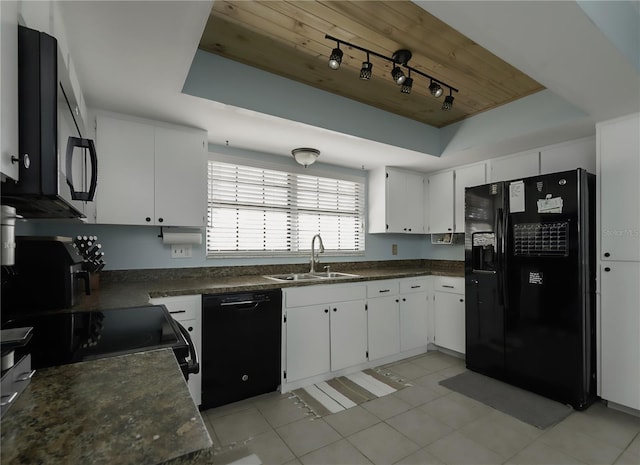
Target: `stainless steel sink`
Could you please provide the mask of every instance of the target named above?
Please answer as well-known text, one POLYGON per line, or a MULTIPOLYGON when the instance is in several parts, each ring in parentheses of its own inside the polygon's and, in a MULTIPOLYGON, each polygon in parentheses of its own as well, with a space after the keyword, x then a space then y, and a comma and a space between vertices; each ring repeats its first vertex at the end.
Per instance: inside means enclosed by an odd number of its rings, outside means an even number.
POLYGON ((282 282, 303 281, 316 281, 329 279, 352 278, 356 278, 360 275, 336 272, 315 272, 313 273, 295 273, 271 275, 263 276, 266 278, 282 282))

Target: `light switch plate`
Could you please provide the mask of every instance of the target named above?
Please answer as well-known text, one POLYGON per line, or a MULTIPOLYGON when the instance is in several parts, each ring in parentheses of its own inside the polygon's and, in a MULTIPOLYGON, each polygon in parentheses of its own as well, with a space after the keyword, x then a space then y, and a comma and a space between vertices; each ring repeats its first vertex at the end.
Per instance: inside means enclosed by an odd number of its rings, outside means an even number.
POLYGON ((192 257, 192 245, 171 245, 171 258, 188 258, 192 257))

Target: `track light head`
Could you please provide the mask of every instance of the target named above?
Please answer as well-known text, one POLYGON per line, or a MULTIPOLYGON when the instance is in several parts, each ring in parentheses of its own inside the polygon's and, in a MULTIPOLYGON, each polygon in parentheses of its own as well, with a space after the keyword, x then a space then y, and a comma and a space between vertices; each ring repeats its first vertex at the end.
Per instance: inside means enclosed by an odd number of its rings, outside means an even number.
POLYGON ((372 69, 373 65, 368 60, 362 63, 362 67, 360 71, 360 79, 365 80, 370 80, 370 79, 372 75, 372 69))
POLYGON ((408 94, 412 93, 411 92, 413 82, 413 78, 411 78, 411 69, 409 69, 408 73, 408 77, 407 77, 402 85, 401 89, 401 93, 408 94))
POLYGON ((406 77, 403 72, 398 66, 394 66, 394 67, 391 73, 393 79, 396 84, 401 85, 405 82, 406 78, 406 77))
POLYGON ((443 94, 443 90, 441 86, 435 82, 431 81, 429 88, 430 93, 435 97, 438 98, 443 94))
POLYGON ((339 69, 340 65, 342 61, 343 53, 341 49, 340 51, 339 44, 338 42, 338 46, 332 50, 332 52, 329 58, 328 66, 332 69, 335 70, 339 69))
POLYGON ((441 108, 444 111, 450 111, 452 107, 454 101, 454 97, 450 94, 450 95, 445 97, 445 99, 441 108))

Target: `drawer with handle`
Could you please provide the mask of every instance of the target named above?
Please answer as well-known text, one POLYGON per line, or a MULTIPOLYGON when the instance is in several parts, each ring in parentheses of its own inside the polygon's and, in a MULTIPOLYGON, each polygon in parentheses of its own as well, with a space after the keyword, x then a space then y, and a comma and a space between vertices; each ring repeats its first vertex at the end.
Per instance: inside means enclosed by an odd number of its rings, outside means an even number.
POLYGON ((406 278, 400 280, 400 291, 402 294, 422 292, 428 292, 428 278, 406 278))
POLYGON ((464 278, 460 277, 440 276, 434 276, 434 291, 447 292, 459 294, 465 294, 464 278))
POLYGON ((31 355, 25 355, 12 367, 3 374, 0 384, 1 401, 0 402, 0 417, 4 416, 8 409, 14 404, 21 393, 26 389, 36 371, 31 369, 31 355))
POLYGON ((381 297, 393 295, 397 295, 399 291, 399 283, 397 279, 390 280, 384 280, 372 281, 367 283, 367 297, 370 298, 381 297))

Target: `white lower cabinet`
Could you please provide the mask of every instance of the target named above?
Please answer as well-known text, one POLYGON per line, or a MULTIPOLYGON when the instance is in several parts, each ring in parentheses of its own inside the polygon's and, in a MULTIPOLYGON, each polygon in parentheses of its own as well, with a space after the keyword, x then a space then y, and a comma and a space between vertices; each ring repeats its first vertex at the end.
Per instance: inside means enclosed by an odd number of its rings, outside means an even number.
POLYGON ((640 410, 640 294, 640 262, 602 261, 600 273, 600 313, 599 317, 600 329, 600 396, 608 401, 638 410, 640 410))
POLYGON ((366 362, 367 342, 367 326, 365 300, 367 288, 363 285, 337 284, 329 285, 307 286, 283 289, 283 312, 284 350, 283 385, 304 379, 336 371, 366 362))
POLYGON ((427 288, 428 282, 426 278, 414 279, 400 279, 400 348, 401 352, 422 347, 426 348, 428 341, 428 310, 427 303, 428 297, 427 288))
POLYGON ((337 303, 331 305, 330 314, 330 336, 331 358, 331 371, 337 371, 352 366, 367 362, 367 318, 365 302, 361 300, 337 303))
POLYGON ((435 344, 439 347, 465 354, 465 327, 464 278, 442 277, 436 277, 434 283, 434 324, 435 344))
POLYGON ((377 360, 400 352, 400 307, 399 286, 398 280, 371 281, 367 286, 367 298, 368 356, 369 360, 377 360))
MULTIPOLYGON (((187 329, 197 352, 198 356, 202 357, 202 295, 193 295, 157 298, 150 299, 150 303, 154 305, 165 305, 173 318, 187 329)), ((190 374, 187 383, 190 393, 196 405, 201 405, 201 372, 197 374, 190 374)), ((202 361, 200 357, 200 366, 202 366, 202 361)))
POLYGON ((285 361, 286 373, 285 378, 289 382, 307 378, 330 371, 330 338, 329 309, 327 305, 314 305, 286 309, 285 317, 286 333, 286 346, 285 361))

